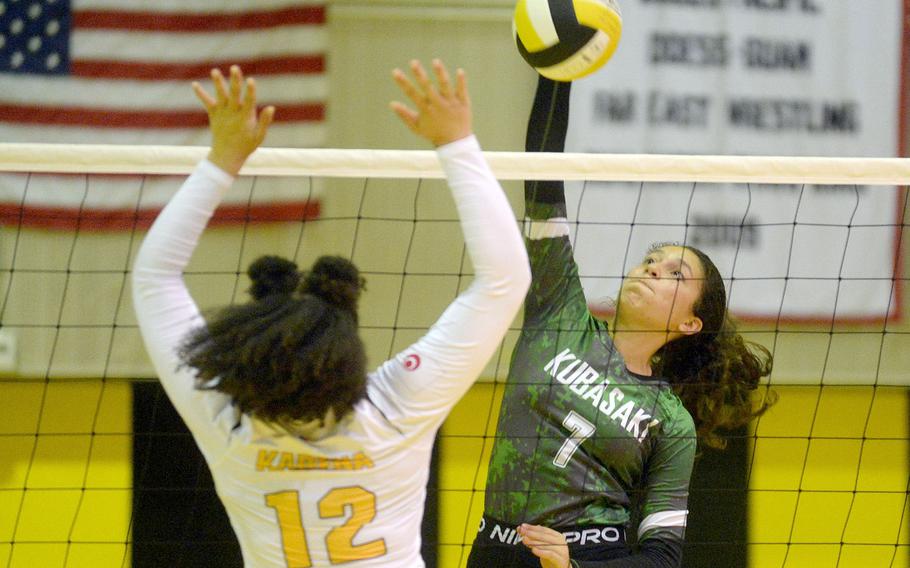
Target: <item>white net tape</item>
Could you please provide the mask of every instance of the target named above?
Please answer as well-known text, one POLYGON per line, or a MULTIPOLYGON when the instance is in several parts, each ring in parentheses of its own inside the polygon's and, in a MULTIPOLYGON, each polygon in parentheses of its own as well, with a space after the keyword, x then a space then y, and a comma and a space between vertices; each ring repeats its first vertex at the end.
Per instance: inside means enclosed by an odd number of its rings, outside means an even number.
MULTIPOLYGON (((606 181, 686 182, 853 185, 910 185, 910 158, 850 158, 751 156, 710 156, 556 153, 485 152, 487 159, 497 177, 502 180, 548 179, 606 181)), ((186 174, 208 152, 205 147, 89 145, 23 144, 0 144, 0 171, 74 173, 186 174)), ((242 173, 259 176, 289 176, 403 178, 442 178, 443 174, 433 151, 262 148, 252 155, 242 173)))

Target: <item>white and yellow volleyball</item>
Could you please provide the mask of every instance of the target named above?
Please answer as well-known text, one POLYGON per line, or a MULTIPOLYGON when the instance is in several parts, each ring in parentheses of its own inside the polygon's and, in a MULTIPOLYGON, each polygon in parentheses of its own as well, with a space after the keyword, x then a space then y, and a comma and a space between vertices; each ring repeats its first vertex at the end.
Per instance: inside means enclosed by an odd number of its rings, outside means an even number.
POLYGON ((622 30, 621 12, 616 0, 518 0, 513 17, 513 33, 519 52, 525 60, 543 76, 558 81, 573 81, 596 71, 610 59, 618 46, 622 30))

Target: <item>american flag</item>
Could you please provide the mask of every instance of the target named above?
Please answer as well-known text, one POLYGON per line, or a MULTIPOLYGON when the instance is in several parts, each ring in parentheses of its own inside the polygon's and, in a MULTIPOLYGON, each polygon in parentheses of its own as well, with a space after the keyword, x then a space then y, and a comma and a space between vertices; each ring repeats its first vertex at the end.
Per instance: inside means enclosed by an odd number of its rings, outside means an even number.
MULTIPOLYGON (((0 0, 0 141, 9 142, 208 145, 207 117, 189 87, 194 79, 206 84, 210 68, 240 64, 246 75, 256 77, 261 103, 277 106, 276 118, 265 145, 285 147, 314 147, 324 143, 326 14, 324 0, 0 0)), ((80 227, 124 225, 123 215, 135 218, 137 192, 123 190, 136 182, 120 177, 92 177, 89 185, 82 176, 39 176, 3 175, 0 181, 0 215, 8 219, 15 214, 21 223, 67 227, 74 226, 73 208, 81 210, 80 227)), ((150 218, 180 182, 164 178, 142 183, 142 218, 150 218)), ((292 203, 302 198, 278 183, 276 188, 260 187, 257 193, 262 201, 281 201, 285 216, 313 214, 312 204, 292 203)))

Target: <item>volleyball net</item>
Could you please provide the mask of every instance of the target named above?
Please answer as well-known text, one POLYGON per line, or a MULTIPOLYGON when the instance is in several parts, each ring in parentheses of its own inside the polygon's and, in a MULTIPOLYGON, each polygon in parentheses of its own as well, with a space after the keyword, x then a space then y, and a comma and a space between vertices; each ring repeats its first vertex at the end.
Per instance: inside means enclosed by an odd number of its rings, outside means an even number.
MULTIPOLYGON (((908 566, 908 502, 910 346, 905 306, 906 208, 910 160, 892 159, 491 153, 486 157, 506 190, 521 223, 523 179, 565 179, 576 259, 593 310, 605 309, 623 277, 653 242, 671 241, 698 246, 715 260, 727 284, 730 307, 748 338, 768 346, 776 360, 769 384, 779 393, 778 403, 746 432, 730 433, 744 448, 730 475, 743 479, 739 488, 709 479, 693 491, 693 509, 720 510, 738 494, 744 505, 729 518, 707 520, 736 528, 719 536, 693 531, 686 554, 744 552, 749 566, 908 566)), ((129 270, 145 229, 206 148, 0 144, 0 473, 0 566, 151 566, 165 558, 188 565, 241 565, 227 524, 212 529, 206 522, 221 513, 201 460, 188 461, 195 444, 170 414, 142 345, 129 299, 129 270)), ((473 277, 452 203, 433 151, 260 149, 253 155, 200 244, 185 277, 202 310, 245 300, 247 264, 262 254, 285 255, 305 267, 322 254, 351 257, 368 279, 359 320, 372 367, 419 338, 473 277)), ((477 385, 454 411, 439 435, 437 477, 429 492, 439 522, 423 537, 438 567, 462 566, 482 511, 484 474, 511 350, 518 333, 517 320, 477 385)))

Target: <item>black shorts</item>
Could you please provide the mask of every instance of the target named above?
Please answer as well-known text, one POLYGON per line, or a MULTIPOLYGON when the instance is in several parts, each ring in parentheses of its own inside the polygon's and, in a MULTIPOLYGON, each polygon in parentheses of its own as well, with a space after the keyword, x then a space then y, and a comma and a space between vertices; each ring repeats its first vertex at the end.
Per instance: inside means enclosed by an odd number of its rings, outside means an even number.
MULTIPOLYGON (((515 526, 484 516, 468 557, 466 568, 540 568, 540 562, 522 542, 515 526)), ((604 561, 629 556, 630 551, 626 544, 624 527, 611 525, 585 525, 559 529, 567 538, 571 558, 577 560, 600 560, 604 561)))

